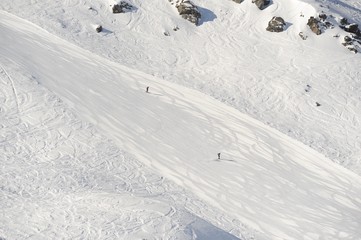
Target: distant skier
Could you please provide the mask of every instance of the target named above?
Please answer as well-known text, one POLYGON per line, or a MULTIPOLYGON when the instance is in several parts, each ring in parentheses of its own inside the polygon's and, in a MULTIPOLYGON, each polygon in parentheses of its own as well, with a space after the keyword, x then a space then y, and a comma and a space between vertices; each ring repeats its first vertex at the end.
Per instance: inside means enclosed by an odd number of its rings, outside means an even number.
POLYGON ((149 91, 149 86, 147 86, 146 89, 146 93, 150 92, 149 91))
POLYGON ((218 158, 219 159, 220 159, 221 153, 219 153, 217 154, 218 158))

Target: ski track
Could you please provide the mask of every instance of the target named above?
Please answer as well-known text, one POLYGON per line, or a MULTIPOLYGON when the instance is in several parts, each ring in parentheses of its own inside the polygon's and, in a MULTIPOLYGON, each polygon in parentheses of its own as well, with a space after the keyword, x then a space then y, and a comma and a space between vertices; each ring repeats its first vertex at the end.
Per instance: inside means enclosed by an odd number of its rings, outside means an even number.
MULTIPOLYGON (((360 142, 359 132, 360 122, 360 98, 355 93, 359 92, 359 73, 343 63, 349 60, 354 67, 359 59, 343 58, 307 68, 295 57, 289 59, 284 56, 294 43, 283 38, 285 45, 274 50, 264 46, 256 38, 264 33, 264 24, 258 24, 269 20, 269 16, 253 18, 254 11, 244 11, 249 7, 255 7, 248 1, 238 7, 243 9, 238 13, 226 12, 222 17, 216 9, 217 18, 211 23, 229 27, 222 38, 214 32, 205 40, 197 39, 182 21, 153 20, 148 12, 155 9, 146 3, 137 5, 140 9, 133 13, 117 17, 110 14, 107 5, 92 0, 95 9, 89 12, 80 1, 67 0, 64 7, 59 3, 55 7, 56 11, 66 10, 57 23, 50 21, 52 9, 38 3, 33 6, 44 18, 36 18, 31 11, 20 11, 7 2, 0 4, 4 9, 31 21, 75 43, 121 63, 173 82, 177 82, 204 92, 280 130, 312 147, 357 173, 361 173, 360 142), (177 23, 192 41, 201 40, 205 49, 190 50, 182 43, 172 50, 172 57, 162 54, 163 50, 152 44, 156 41, 172 41, 163 36, 162 40, 156 39, 157 34, 163 35, 164 30, 169 30, 175 40, 185 40, 170 29, 177 23), (91 29, 84 22, 88 19, 87 14, 95 11, 99 12, 92 21, 101 21, 105 15, 112 21, 104 24, 113 32, 112 36, 84 39, 91 29), (275 54, 280 58, 285 57, 282 62, 276 62, 266 69, 256 70, 252 62, 271 62, 265 56, 275 54), (121 31, 126 28, 144 35, 141 23, 148 22, 158 27, 162 21, 161 27, 147 33, 145 40, 132 33, 121 31), (99 41, 110 42, 110 38, 117 38, 118 45, 109 50, 95 47, 99 41), (233 59, 226 59, 231 53, 239 59, 246 55, 250 57, 238 66, 232 66, 233 59), (252 45, 242 41, 243 35, 238 33, 251 24, 247 33, 254 41, 252 45), (80 21, 72 21, 71 8, 81 9, 80 21), (217 66, 224 66, 224 61, 229 63, 221 75, 217 73, 217 66), (313 87, 307 94, 304 90, 307 83, 313 87), (315 108, 315 101, 320 101, 323 108, 315 108), (344 76, 345 82, 336 81, 339 76, 344 76), (318 79, 326 79, 321 86, 318 79), (163 72, 153 72, 157 67, 163 72), (292 76, 301 76, 298 80, 292 76), (123 42, 126 37, 130 42, 123 42)), ((189 215, 181 206, 186 205, 187 210, 200 216, 210 215, 209 220, 239 236, 243 237, 245 227, 235 220, 206 209, 207 205, 181 192, 171 191, 164 179, 152 173, 148 173, 144 166, 130 156, 116 148, 113 143, 98 134, 91 125, 80 121, 51 93, 29 86, 17 88, 13 78, 1 66, 0 109, 0 153, 8 163, 1 168, 1 193, 5 196, 0 205, 9 207, 4 210, 5 219, 0 220, 1 226, 8 226, 7 232, 12 232, 11 239, 52 237, 76 238, 80 236, 88 238, 135 238, 144 233, 170 232, 165 238, 175 235, 183 224, 174 221, 174 215, 189 215), (171 199, 180 203, 167 202, 160 213, 148 212, 153 199, 171 199), (131 205, 128 212, 121 198, 144 209, 135 212, 131 205), (103 200, 114 205, 104 207, 103 200), (64 228, 75 235, 65 235, 64 228), (109 186, 108 182, 118 182, 115 186, 109 186), (112 213, 111 222, 105 212, 112 213), (11 229, 24 229, 13 233, 11 229), (102 176, 93 176, 102 171, 102 176), (23 169, 15 169, 19 164, 23 169), (55 204, 60 207, 52 209, 55 204), (51 226, 62 226, 56 229, 51 226), (129 221, 129 225, 121 224, 129 221)), ((270 147, 263 142, 253 146, 253 151, 259 151, 277 161, 281 153, 269 152, 270 147)), ((234 143, 238 141, 237 136, 231 132, 221 135, 214 126, 210 135, 216 138, 222 135, 224 143, 234 143)), ((285 8, 285 3, 280 1, 264 10, 274 14, 285 8)), ((315 47, 303 46, 296 50, 308 54, 314 51, 316 56, 324 54, 315 47)), ((317 1, 340 7, 340 1, 317 1)), ((361 19, 361 14, 350 11, 355 20, 361 19)), ((293 17, 297 18, 298 7, 294 7, 293 17)), ((269 44, 278 39, 272 37, 266 40, 269 44)), ((353 1, 353 7, 360 9, 360 4, 353 1)), ((161 131, 162 123, 158 123, 157 131, 161 131)), ((203 7, 213 10, 212 4, 203 7)), ((164 14, 160 8, 156 14, 164 14)), ((255 202, 258 197, 250 196, 255 202)), ((207 28, 207 23, 203 23, 203 28, 207 28)), ((321 59, 330 57, 325 54, 321 59)), ((317 58, 310 63, 317 63, 317 58)), ((336 200, 343 197, 334 196, 336 200)), ((289 167, 291 172, 296 168, 289 167)))
MULTIPOLYGON (((78 120, 60 99, 39 85, 32 76, 21 76, 16 69, 9 74, 2 65, 0 72, 0 124, 0 159, 2 163, 0 170, 0 206, 2 206, 0 222, 0 238, 11 239, 134 239, 154 237, 154 239, 188 239, 187 229, 197 230, 196 223, 207 228, 211 232, 220 234, 226 239, 238 239, 195 216, 207 216, 208 220, 225 229, 230 233, 245 239, 253 239, 258 233, 250 230, 238 221, 215 211, 207 205, 182 189, 160 176, 153 173, 141 163, 128 154, 120 150, 109 140, 98 133, 92 125, 78 120)), ((8 66, 13 65, 5 61, 8 66)))

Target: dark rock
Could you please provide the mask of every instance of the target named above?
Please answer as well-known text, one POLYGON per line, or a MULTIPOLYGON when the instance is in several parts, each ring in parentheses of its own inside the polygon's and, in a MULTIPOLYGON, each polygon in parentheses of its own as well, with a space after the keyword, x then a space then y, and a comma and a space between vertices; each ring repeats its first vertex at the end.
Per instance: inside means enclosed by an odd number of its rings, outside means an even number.
POLYGON ((348 22, 347 18, 341 18, 340 20, 340 24, 343 25, 347 25, 348 23, 348 22))
POLYGON ((316 105, 317 107, 321 106, 321 104, 317 102, 316 101, 316 105))
POLYGON ((173 29, 173 31, 178 31, 179 29, 178 25, 177 27, 176 25, 173 29))
POLYGON ((284 28, 286 25, 285 21, 280 17, 274 17, 269 21, 267 29, 265 30, 272 32, 280 32, 284 31, 284 28))
POLYGON ((331 23, 327 21, 324 23, 324 25, 326 28, 330 28, 333 29, 334 27, 335 26, 331 23))
POLYGON ((305 36, 303 32, 300 32, 299 35, 303 40, 306 40, 307 38, 306 34, 305 36))
POLYGON ((358 51, 355 46, 351 46, 353 47, 348 47, 348 51, 349 50, 354 53, 356 53, 354 54, 358 53, 358 51))
POLYGON ((309 20, 308 21, 307 25, 309 26, 312 31, 313 32, 317 35, 320 35, 322 33, 321 28, 319 24, 319 20, 318 20, 315 18, 311 16, 309 20))
POLYGON ((185 19, 197 25, 201 16, 201 15, 197 8, 193 3, 188 0, 183 0, 178 4, 176 5, 176 9, 177 8, 180 15, 185 19))
POLYGON ((255 3, 257 7, 261 10, 265 9, 270 3, 270 0, 252 0, 252 3, 255 3))
POLYGON ((164 34, 166 36, 170 36, 170 33, 167 31, 165 31, 164 34))
POLYGON ((241 3, 245 0, 231 0, 237 3, 241 3))
POLYGON ((345 43, 351 43, 352 42, 352 38, 349 36, 345 36, 344 39, 345 43))
POLYGON ((341 44, 344 46, 349 50, 354 53, 358 53, 360 51, 361 47, 361 41, 360 41, 354 36, 345 36, 344 38, 344 42, 341 44))
POLYGON ((98 27, 97 25, 95 29, 97 33, 102 32, 103 29, 101 25, 98 25, 98 27))
POLYGON ((327 15, 323 13, 321 13, 320 15, 319 13, 319 18, 323 21, 325 21, 327 19, 327 15))
POLYGON ((344 29, 346 32, 353 33, 359 36, 361 35, 360 29, 358 28, 358 24, 354 23, 352 24, 351 24, 344 26, 344 29))
POLYGON ((128 10, 130 10, 134 7, 128 3, 124 1, 119 2, 121 3, 115 4, 112 6, 112 12, 115 13, 123 13, 127 11, 128 10))

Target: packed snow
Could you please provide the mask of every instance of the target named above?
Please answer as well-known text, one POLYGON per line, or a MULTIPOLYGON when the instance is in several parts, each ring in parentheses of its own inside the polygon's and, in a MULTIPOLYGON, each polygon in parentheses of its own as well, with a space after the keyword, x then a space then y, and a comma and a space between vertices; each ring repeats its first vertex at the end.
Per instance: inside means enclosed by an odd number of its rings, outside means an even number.
POLYGON ((302 239, 361 239, 360 114, 360 55, 351 53, 332 36, 342 32, 337 26, 320 36, 313 35, 306 27, 307 17, 323 10, 346 15, 358 22, 361 18, 360 7, 356 1, 322 1, 322 7, 312 1, 275 1, 261 13, 249 0, 239 5, 231 1, 195 1, 204 15, 200 26, 194 26, 179 17, 168 1, 134 1, 137 10, 121 15, 112 15, 107 4, 100 1, 30 2, 3 0, 0 6, 0 43, 0 208, 0 239, 302 239), (288 24, 287 31, 279 34, 266 32, 265 27, 274 14, 282 14, 288 24), (94 24, 101 24, 106 31, 97 34, 93 28, 94 24), (302 30, 309 36, 305 42, 297 34, 302 30), (171 36, 165 36, 163 31, 169 31, 171 36))

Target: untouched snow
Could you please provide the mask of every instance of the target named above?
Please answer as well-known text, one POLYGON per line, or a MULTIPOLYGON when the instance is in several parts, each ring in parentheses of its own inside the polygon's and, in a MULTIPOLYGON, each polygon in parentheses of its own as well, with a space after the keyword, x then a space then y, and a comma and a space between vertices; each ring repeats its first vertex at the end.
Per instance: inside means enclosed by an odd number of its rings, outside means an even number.
MULTIPOLYGON (((206 95, 109 61, 62 40, 32 24, 1 11, 0 22, 1 103, 1 155, 4 163, 1 167, 1 200, 2 212, 0 236, 6 239, 89 238, 113 238, 136 239, 142 238, 175 239, 249 239, 358 239, 361 235, 361 180, 360 176, 332 162, 316 151, 262 123, 206 95), (93 126, 112 139, 114 143, 97 133, 93 126), (222 159, 216 160, 216 152, 222 152, 222 159), (150 94, 145 93, 145 86, 150 86, 150 94)), ((357 57, 344 54, 340 49, 338 53, 352 63, 357 57)), ((343 66, 339 71, 348 73, 348 66, 343 66)))
POLYGON ((347 17, 350 22, 361 23, 360 0, 274 0, 269 7, 261 11, 249 0, 237 5, 232 1, 214 1, 194 0, 202 15, 200 26, 195 26, 179 16, 175 7, 165 0, 155 0, 151 1, 133 0, 134 10, 125 14, 112 14, 108 2, 101 0, 33 1, 1 0, 0 8, 26 19, 57 35, 86 49, 129 67, 202 92, 215 98, 271 126, 311 147, 336 162, 361 175, 361 142, 360 120, 361 116, 360 93, 361 87, 359 66, 361 54, 353 54, 340 44, 346 34, 337 25, 337 21, 342 16, 347 17), (312 33, 306 25, 308 18, 322 12, 335 17, 329 21, 336 25, 318 37, 312 33), (282 33, 270 33, 265 30, 268 22, 274 16, 281 16, 287 23, 287 30, 282 33), (98 35, 93 29, 96 24, 101 24, 105 30, 98 35), (305 42, 298 35, 301 31, 309 37, 305 42), (179 27, 179 31, 172 31, 175 26, 179 27), (307 85, 311 86, 310 91, 306 92, 307 85), (163 32, 169 32, 170 36, 165 36, 163 32), (316 107, 316 102, 320 103, 321 107, 316 107))

